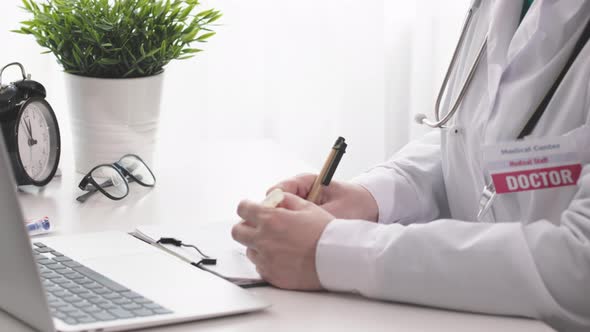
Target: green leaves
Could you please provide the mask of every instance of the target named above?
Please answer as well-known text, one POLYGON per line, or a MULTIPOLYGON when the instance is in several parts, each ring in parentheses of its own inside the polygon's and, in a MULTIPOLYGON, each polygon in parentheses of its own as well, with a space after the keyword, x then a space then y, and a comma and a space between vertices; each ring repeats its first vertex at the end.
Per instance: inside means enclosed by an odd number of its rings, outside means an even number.
POLYGON ((121 61, 117 59, 113 59, 103 58, 99 60, 96 63, 100 65, 116 65, 120 63, 121 61))
POLYGON ((214 33, 216 32, 211 32, 203 34, 196 39, 196 41, 201 42, 205 42, 206 40, 216 34, 214 33))
POLYGON ((117 78, 151 76, 162 71, 164 66, 173 60, 191 58, 202 49, 191 47, 191 43, 203 43, 216 34, 211 29, 222 14, 213 8, 197 12, 201 3, 197 0, 22 0, 22 8, 33 15, 31 19, 21 22, 21 28, 12 32, 30 35, 45 49, 44 53, 53 53, 66 72, 93 77, 117 78))

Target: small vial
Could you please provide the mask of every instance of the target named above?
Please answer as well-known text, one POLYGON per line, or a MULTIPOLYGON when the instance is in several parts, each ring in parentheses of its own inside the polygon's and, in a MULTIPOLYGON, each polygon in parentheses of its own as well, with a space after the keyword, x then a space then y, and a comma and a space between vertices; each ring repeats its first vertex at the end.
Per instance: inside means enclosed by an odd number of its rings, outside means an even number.
POLYGON ((25 225, 30 236, 32 236, 44 234, 49 233, 51 230, 51 224, 48 217, 46 217, 39 219, 25 222, 25 225))

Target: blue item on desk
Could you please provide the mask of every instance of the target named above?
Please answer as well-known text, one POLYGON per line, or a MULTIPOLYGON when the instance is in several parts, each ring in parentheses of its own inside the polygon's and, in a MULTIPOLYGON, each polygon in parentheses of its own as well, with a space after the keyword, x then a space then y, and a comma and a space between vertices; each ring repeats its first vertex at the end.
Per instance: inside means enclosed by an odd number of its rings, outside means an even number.
POLYGON ((52 228, 48 217, 43 217, 43 218, 36 220, 25 222, 25 225, 30 236, 45 234, 50 232, 52 228))

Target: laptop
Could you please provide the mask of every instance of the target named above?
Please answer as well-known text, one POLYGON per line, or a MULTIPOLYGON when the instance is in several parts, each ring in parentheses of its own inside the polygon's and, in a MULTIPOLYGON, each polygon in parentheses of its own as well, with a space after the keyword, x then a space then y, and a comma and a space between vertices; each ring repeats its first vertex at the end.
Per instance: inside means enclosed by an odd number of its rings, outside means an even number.
POLYGON ((38 331, 117 331, 190 321, 262 310, 270 305, 240 287, 184 262, 130 235, 120 232, 91 233, 69 236, 47 237, 31 242, 23 222, 23 217, 17 197, 15 184, 2 135, 0 135, 0 263, 0 308, 38 331))

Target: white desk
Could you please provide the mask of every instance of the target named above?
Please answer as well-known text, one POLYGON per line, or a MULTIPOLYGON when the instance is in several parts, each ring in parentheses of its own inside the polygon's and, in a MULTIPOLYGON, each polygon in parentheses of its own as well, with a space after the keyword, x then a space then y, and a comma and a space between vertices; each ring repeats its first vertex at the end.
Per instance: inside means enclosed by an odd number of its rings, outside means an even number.
MULTIPOLYGON (((182 156, 170 149, 161 152, 154 170, 159 183, 151 190, 133 184, 128 197, 119 202, 111 201, 98 193, 83 205, 75 201, 80 174, 74 174, 71 159, 64 149, 63 176, 38 193, 22 192, 20 197, 27 219, 48 215, 56 225, 58 234, 67 234, 106 230, 132 231, 138 224, 173 224, 194 223, 236 219, 235 211, 238 201, 244 198, 261 199, 268 186, 285 177, 311 169, 268 141, 228 141, 224 142, 202 142, 202 146, 192 147, 182 156)), ((284 331, 449 331, 455 332, 468 331, 554 331, 538 321, 461 313, 368 300, 355 295, 293 292, 264 287, 250 290, 274 304, 271 308, 262 312, 152 329, 149 331, 237 331, 241 332, 284 331)), ((0 331, 29 331, 25 326, 0 313, 0 331)))

